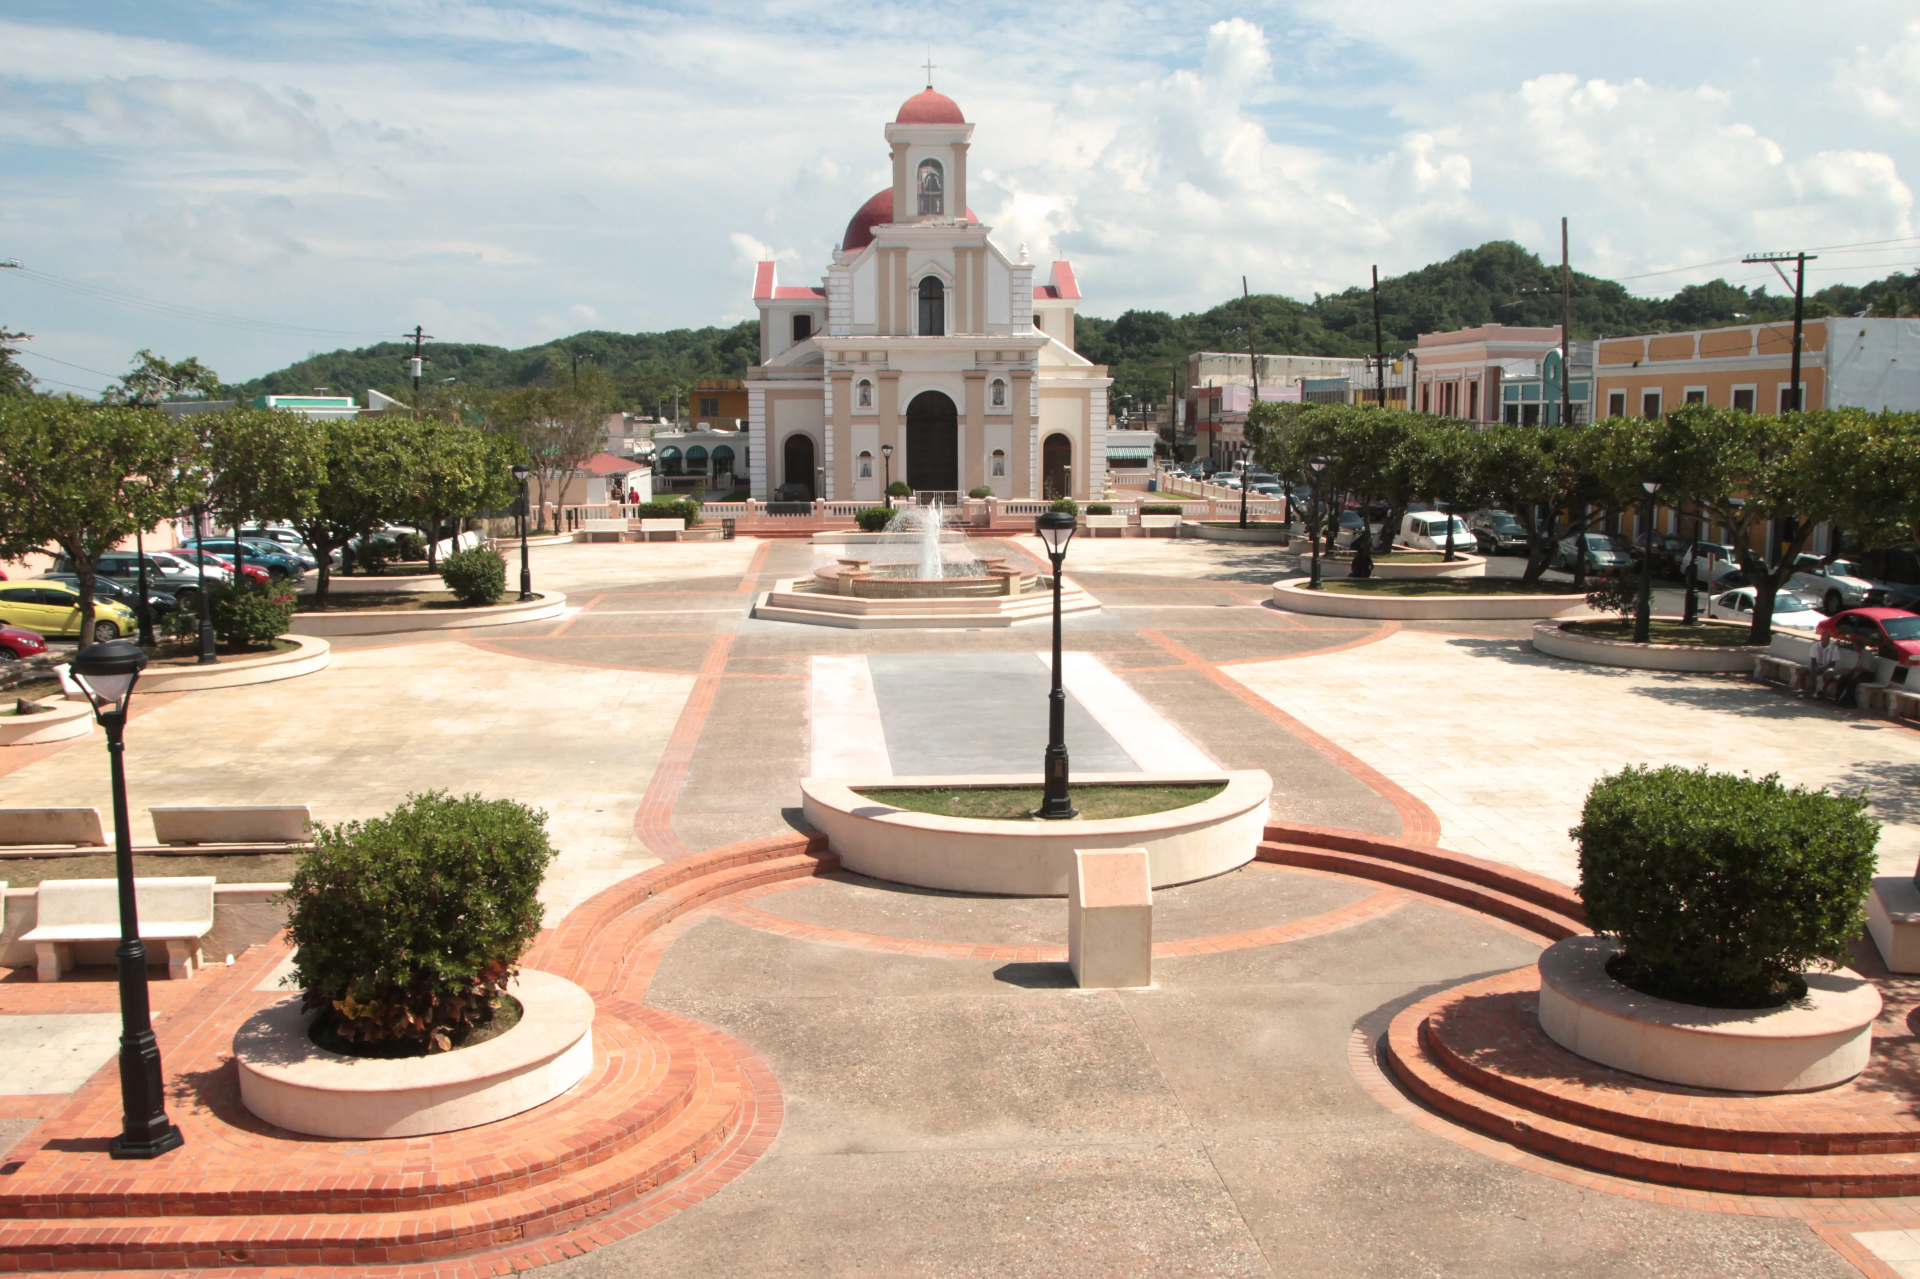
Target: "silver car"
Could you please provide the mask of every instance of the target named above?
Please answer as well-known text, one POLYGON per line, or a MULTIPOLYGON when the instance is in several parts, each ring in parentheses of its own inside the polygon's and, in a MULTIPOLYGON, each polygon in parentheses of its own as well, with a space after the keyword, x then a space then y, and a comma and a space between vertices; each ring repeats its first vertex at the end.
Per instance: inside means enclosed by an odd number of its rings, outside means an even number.
POLYGON ((1859 575, 1856 566, 1846 559, 1835 559, 1829 562, 1822 556, 1802 555, 1797 558, 1794 571, 1787 581, 1786 587, 1819 600, 1824 611, 1830 615, 1869 603, 1869 595, 1879 584, 1859 575))

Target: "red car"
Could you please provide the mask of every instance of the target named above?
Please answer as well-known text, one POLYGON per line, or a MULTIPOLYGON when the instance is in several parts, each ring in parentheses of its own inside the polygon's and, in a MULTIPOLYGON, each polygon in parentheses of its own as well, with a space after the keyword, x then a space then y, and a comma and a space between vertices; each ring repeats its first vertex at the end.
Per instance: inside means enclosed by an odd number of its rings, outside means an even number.
POLYGON ((29 630, 0 624, 0 662, 18 660, 43 654, 47 651, 47 645, 40 635, 29 630))
POLYGON ((1847 610, 1821 621, 1815 630, 1824 638, 1836 638, 1842 643, 1855 642, 1863 649, 1891 659, 1904 667, 1920 666, 1920 615, 1907 610, 1881 607, 1867 607, 1847 610))
MULTIPOLYGON (((196 563, 196 556, 203 556, 208 568, 231 573, 233 566, 231 560, 209 551, 202 551, 192 547, 183 546, 168 549, 167 554, 189 563, 196 563)), ((265 583, 272 579, 264 568, 251 564, 242 564, 241 569, 243 576, 250 580, 265 583)))

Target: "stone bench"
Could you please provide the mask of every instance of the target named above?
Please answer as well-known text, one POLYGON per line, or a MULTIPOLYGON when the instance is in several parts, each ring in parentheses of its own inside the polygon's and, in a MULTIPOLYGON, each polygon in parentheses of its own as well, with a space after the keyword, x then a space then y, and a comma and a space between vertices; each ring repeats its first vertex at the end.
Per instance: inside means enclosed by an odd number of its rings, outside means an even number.
POLYGON ((1171 537, 1177 536, 1179 528, 1183 520, 1182 515, 1158 514, 1142 514, 1139 518, 1139 525, 1144 535, 1150 537, 1158 533, 1171 537))
POLYGON ((1083 522, 1090 536, 1098 536, 1105 532, 1124 537, 1128 526, 1128 517, 1122 514, 1095 515, 1091 514, 1083 517, 1083 522))
POLYGON ((608 540, 618 542, 624 538, 628 530, 628 521, 623 517, 614 518, 588 517, 581 520, 578 531, 582 540, 589 542, 608 540))
POLYGON ((1897 686, 1890 686, 1888 692, 1888 712, 1892 717, 1900 719, 1920 720, 1920 689, 1897 686))
POLYGON ((106 841, 101 816, 98 808, 0 808, 0 846, 31 846, 64 845, 88 847, 105 847, 106 841))
POLYGON ((1808 686, 1810 671, 1806 664, 1771 655, 1763 654, 1755 658, 1755 677, 1761 681, 1780 685, 1789 691, 1800 691, 1808 686))
POLYGON ((311 815, 309 805, 281 805, 277 806, 174 806, 149 808, 157 842, 165 845, 306 843, 311 815))
POLYGON ((1145 848, 1075 851, 1069 882, 1069 964, 1081 988, 1131 988, 1151 985, 1152 901, 1149 855, 1145 848))
MULTIPOLYGON (((112 879, 43 880, 37 891, 37 926, 20 938, 35 947, 38 981, 59 981, 63 972, 73 967, 71 949, 74 943, 112 941, 120 938, 117 881, 112 879)), ((134 879, 140 938, 147 942, 166 942, 169 979, 187 980, 203 965, 202 940, 213 928, 215 877, 138 878, 134 879)))
POLYGON ((643 541, 661 540, 680 541, 686 529, 686 521, 681 518, 643 518, 638 521, 640 537, 643 541))

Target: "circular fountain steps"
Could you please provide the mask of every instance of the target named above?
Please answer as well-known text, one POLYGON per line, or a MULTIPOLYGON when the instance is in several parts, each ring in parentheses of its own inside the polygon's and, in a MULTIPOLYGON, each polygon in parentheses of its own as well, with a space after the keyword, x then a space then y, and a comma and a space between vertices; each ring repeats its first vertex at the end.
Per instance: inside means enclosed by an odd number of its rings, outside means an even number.
MULTIPOLYGON (((837 594, 811 589, 817 579, 783 579, 758 597, 752 613, 757 618, 854 629, 1003 627, 1051 617, 1053 598, 1048 579, 1041 578, 1042 587, 1026 594, 985 596, 881 598, 837 594)), ((1090 612, 1099 610, 1099 604, 1068 578, 1062 578, 1062 613, 1090 612)))

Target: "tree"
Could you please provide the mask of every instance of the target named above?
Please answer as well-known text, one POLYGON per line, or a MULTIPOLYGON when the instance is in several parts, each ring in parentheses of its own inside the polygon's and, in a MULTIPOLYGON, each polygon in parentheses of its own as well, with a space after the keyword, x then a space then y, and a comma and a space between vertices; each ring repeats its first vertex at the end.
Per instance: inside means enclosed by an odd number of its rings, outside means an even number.
POLYGON ((556 499, 562 495, 566 478, 602 448, 605 419, 610 403, 605 374, 595 363, 581 366, 576 386, 571 370, 564 364, 548 366, 551 385, 532 388, 505 397, 500 404, 501 425, 518 439, 535 473, 542 528, 550 491, 556 499))
POLYGON ((414 449, 404 482, 408 490, 401 511, 426 527, 429 572, 435 568, 440 523, 448 517, 469 513, 481 506, 490 493, 498 490, 498 482, 490 483, 489 471, 496 455, 485 437, 475 428, 427 419, 416 424, 413 436, 414 449))
POLYGON ((148 406, 156 405, 170 398, 215 398, 223 388, 218 376, 194 357, 172 363, 144 348, 135 354, 133 368, 120 379, 120 386, 107 390, 106 399, 111 402, 148 406))
POLYGON ((32 396, 34 379, 31 374, 15 360, 18 342, 30 339, 31 335, 0 326, 0 398, 11 398, 32 396))
POLYGON ((361 417, 310 422, 325 458, 323 474, 309 509, 292 522, 319 560, 315 607, 323 609, 327 606, 332 554, 358 537, 364 537, 384 515, 399 508, 405 499, 398 453, 392 440, 395 423, 409 424, 406 419, 361 417))
POLYGON ((1596 441, 1604 438, 1611 422, 1604 421, 1588 428, 1559 425, 1492 425, 1482 433, 1482 482, 1490 501, 1512 512, 1528 532, 1529 558, 1522 580, 1536 583, 1548 565, 1560 530, 1559 514, 1568 512, 1567 533, 1577 536, 1585 533, 1590 522, 1586 514, 1602 497, 1594 471, 1593 456, 1596 441))
POLYGON ((327 471, 323 441, 306 418, 283 410, 236 408, 222 412, 198 414, 186 419, 200 438, 207 462, 207 503, 227 526, 269 521, 296 522, 311 513, 327 471))
MULTIPOLYGON (((1411 415, 1419 423, 1395 449, 1389 469, 1398 491, 1426 497, 1451 515, 1484 504, 1488 488, 1482 436, 1463 420, 1411 415)), ((1452 520, 1448 520, 1445 558, 1454 558, 1452 520)))
POLYGON ((179 510, 179 464, 194 448, 191 432, 159 410, 123 405, 98 406, 63 398, 0 398, 0 556, 15 558, 55 544, 70 560, 79 585, 82 643, 93 638, 95 566, 99 556, 136 532, 152 528, 179 510))
MULTIPOLYGON (((1825 429, 1807 432, 1800 442, 1800 464, 1811 488, 1832 495, 1833 518, 1859 549, 1869 550, 1910 545, 1920 550, 1920 414, 1839 410, 1825 424, 1825 429)), ((1835 537, 1832 550, 1839 553, 1839 539, 1835 537)))

